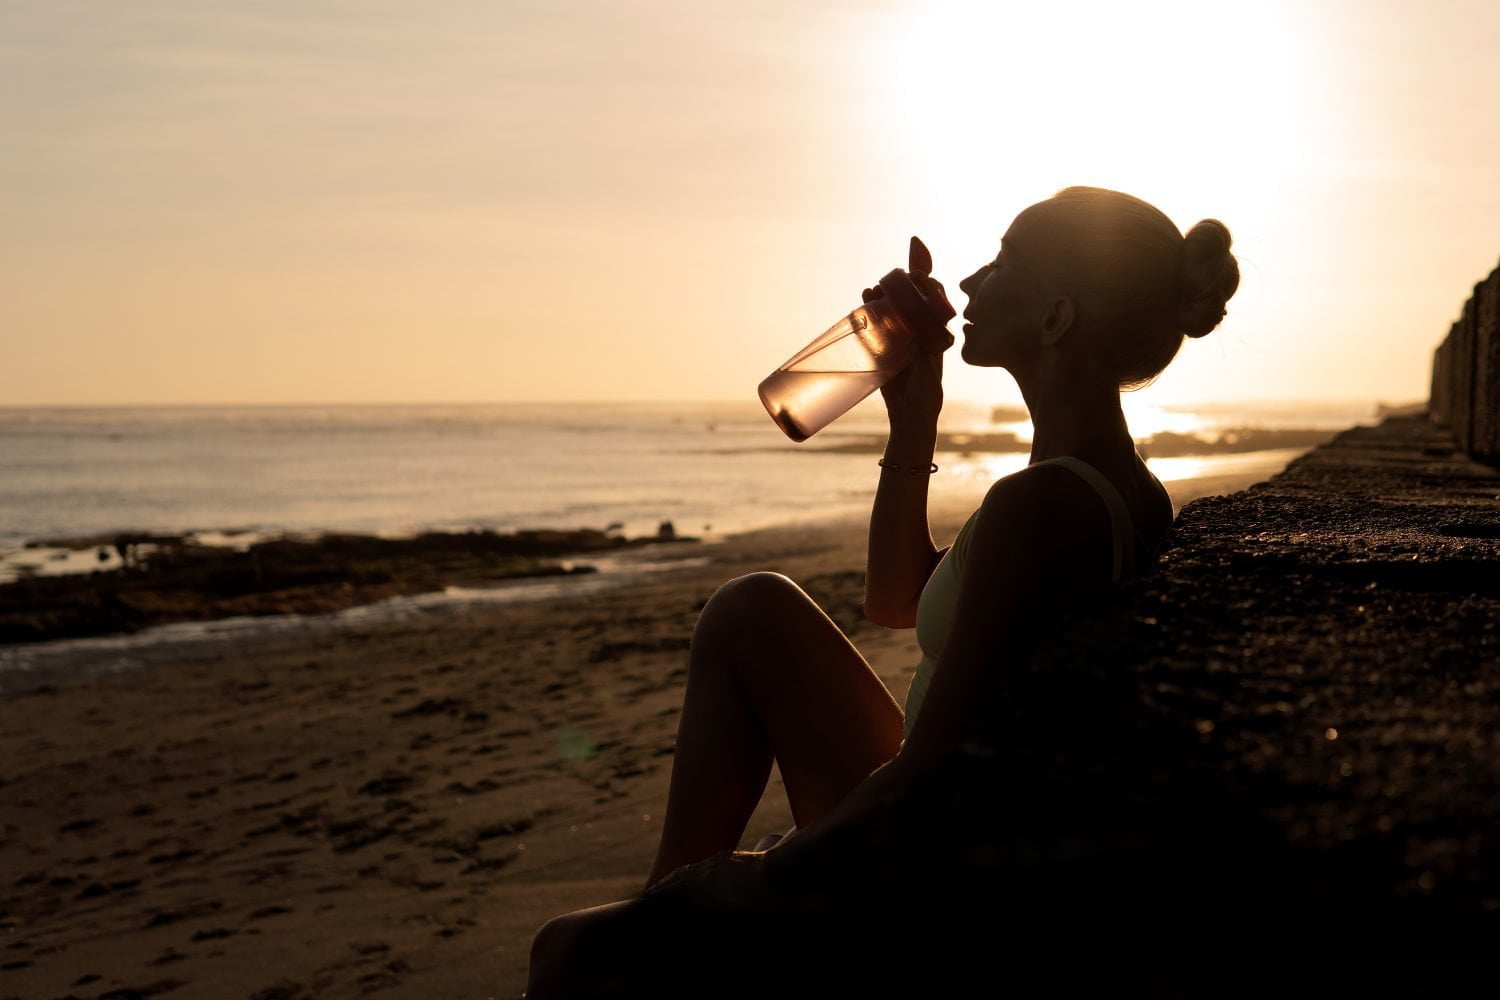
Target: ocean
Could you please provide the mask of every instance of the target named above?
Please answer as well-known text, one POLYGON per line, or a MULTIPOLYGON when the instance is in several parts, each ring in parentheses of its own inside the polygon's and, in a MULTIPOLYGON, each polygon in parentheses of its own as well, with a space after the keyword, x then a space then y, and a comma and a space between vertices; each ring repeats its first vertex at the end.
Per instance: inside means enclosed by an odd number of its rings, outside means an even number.
MULTIPOLYGON (((189 534, 206 543, 242 546, 271 535, 352 532, 397 536, 432 530, 559 528, 615 529, 629 536, 654 535, 669 521, 675 533, 711 541, 759 527, 867 513, 878 481, 878 444, 866 450, 826 451, 885 434, 884 409, 874 397, 804 444, 790 442, 753 398, 742 403, 602 403, 476 405, 0 409, 0 584, 19 575, 77 572, 119 565, 110 539, 125 532, 189 534), (93 547, 65 543, 94 538, 93 547)), ((61 678, 135 667, 171 648, 178 654, 249 631, 312 627, 320 623, 287 616, 165 626, 135 635, 0 647, 0 692, 61 678)), ((1127 414, 1139 439, 1164 431, 1210 438, 1243 428, 1336 430, 1377 419, 1373 401, 1152 408, 1127 395, 1127 414)), ((590 578, 512 582, 490 592, 456 590, 344 612, 330 619, 341 624, 435 612, 467 603, 528 600, 610 586, 631 574, 672 566, 671 560, 646 564, 628 557, 585 560, 601 570, 590 578)), ((932 495, 978 503, 994 479, 1025 466, 1026 454, 940 451, 932 495)), ((1285 462, 1293 451, 1149 458, 1162 481, 1234 475, 1250 463, 1285 462)), ((939 428, 952 434, 1010 432, 1029 439, 1029 424, 984 405, 950 399, 939 428)))
MULTIPOLYGON (((669 520, 676 532, 710 539, 743 530, 867 510, 878 480, 878 449, 848 454, 821 450, 885 431, 883 408, 874 397, 806 443, 786 439, 754 399, 741 403, 620 403, 406 406, 0 409, 0 582, 20 572, 61 572, 79 568, 56 548, 37 548, 40 541, 110 537, 123 532, 195 533, 201 540, 234 544, 269 535, 351 532, 397 536, 430 530, 614 527, 630 536, 656 533, 669 520)), ((1139 438, 1164 430, 1213 438, 1231 428, 1341 428, 1376 419, 1373 402, 1134 408, 1130 423, 1139 438)), ((993 480, 1024 465, 1024 453, 959 455, 940 453, 932 492, 977 500, 993 480)), ((990 407, 950 400, 941 428, 953 433, 1011 430, 1028 439, 1029 424, 993 420, 990 407)), ((1230 472, 1243 454, 1151 459, 1153 470, 1165 481, 1230 472)))

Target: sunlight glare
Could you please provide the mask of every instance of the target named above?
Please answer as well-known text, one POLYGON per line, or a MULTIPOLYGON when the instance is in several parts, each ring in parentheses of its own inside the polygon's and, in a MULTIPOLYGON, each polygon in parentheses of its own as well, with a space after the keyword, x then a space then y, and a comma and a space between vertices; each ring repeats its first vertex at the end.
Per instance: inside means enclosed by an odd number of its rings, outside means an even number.
MULTIPOLYGON (((916 124, 937 142, 912 142, 903 166, 913 187, 953 200, 934 240, 952 239, 974 224, 974 202, 994 200, 1021 207, 1069 183, 1092 183, 1137 192, 1177 218, 1175 210, 1209 201, 1224 213, 1266 205, 1272 188, 1293 173, 1284 151, 1296 147, 1306 117, 1298 112, 1312 82, 1290 9, 1281 3, 1208 5, 1180 0, 1152 0, 1134 5, 1085 0, 1023 5, 982 0, 935 0, 913 6, 890 43, 887 109, 897 108, 894 118, 916 124)), ((986 246, 999 236, 985 231, 986 246)))
POLYGON ((1121 394, 1121 407, 1134 437, 1139 441, 1164 432, 1187 435, 1199 433, 1211 426, 1211 421, 1199 414, 1189 410, 1164 408, 1150 403, 1135 395, 1121 394))
POLYGON ((1215 470, 1218 463, 1212 457, 1202 456, 1179 456, 1177 457, 1154 457, 1147 460, 1148 469, 1163 483, 1189 480, 1206 476, 1215 470))
MULTIPOLYGON (((910 133, 890 165, 895 184, 962 310, 957 280, 994 255, 1004 224, 1022 208, 1074 183, 1126 190, 1156 204, 1184 229, 1203 217, 1223 218, 1232 228, 1246 276, 1235 314, 1252 313, 1259 301, 1256 262, 1264 248, 1302 241, 1303 166, 1313 152, 1312 105, 1319 98, 1321 69, 1310 48, 1301 9, 1281 0, 1257 4, 1204 4, 1178 0, 1146 0, 1139 4, 1068 0, 1045 4, 992 3, 987 0, 934 0, 912 4, 892 23, 878 62, 887 69, 877 110, 884 124, 899 120, 910 133)), ((993 381, 980 372, 955 370, 955 394, 994 400, 993 381)))

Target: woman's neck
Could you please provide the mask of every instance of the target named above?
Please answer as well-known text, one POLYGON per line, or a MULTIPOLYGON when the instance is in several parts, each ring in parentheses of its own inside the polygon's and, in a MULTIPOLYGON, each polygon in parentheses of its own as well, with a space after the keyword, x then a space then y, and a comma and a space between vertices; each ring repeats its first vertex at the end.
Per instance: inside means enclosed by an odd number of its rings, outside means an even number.
POLYGON ((1106 459, 1134 453, 1134 444, 1121 408, 1118 388, 1108 380, 1076 376, 1035 380, 1030 386, 1021 382, 1021 389, 1033 422, 1032 463, 1064 456, 1106 459))

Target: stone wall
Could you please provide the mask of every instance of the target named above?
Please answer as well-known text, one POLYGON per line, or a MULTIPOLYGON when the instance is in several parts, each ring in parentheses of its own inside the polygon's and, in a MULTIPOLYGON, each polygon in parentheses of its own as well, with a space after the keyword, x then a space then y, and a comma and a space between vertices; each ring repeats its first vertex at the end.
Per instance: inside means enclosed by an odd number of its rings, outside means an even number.
POLYGON ((1500 267, 1474 287, 1472 296, 1463 304, 1461 314, 1435 352, 1428 410, 1432 420, 1450 428, 1460 451, 1489 464, 1500 464, 1500 267))

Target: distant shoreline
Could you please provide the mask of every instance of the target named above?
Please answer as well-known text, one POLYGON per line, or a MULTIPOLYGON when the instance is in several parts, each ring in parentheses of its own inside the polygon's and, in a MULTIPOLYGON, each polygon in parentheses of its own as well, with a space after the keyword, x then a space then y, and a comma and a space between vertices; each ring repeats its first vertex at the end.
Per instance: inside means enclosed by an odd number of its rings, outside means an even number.
MULTIPOLYGON (((1342 429, 1312 428, 1271 429, 1252 427, 1228 428, 1214 437, 1172 432, 1161 432, 1137 441, 1137 449, 1144 458, 1172 458, 1209 456, 1316 447, 1334 438, 1342 429)), ((938 432, 935 452, 964 455, 1025 453, 1031 449, 1031 443, 1008 431, 985 432, 938 432)), ((879 454, 887 440, 882 435, 860 435, 829 445, 808 447, 799 451, 805 455, 848 454, 879 454)), ((785 451, 784 447, 758 449, 733 449, 737 453, 752 451, 785 451)), ((724 454, 729 450, 704 449, 703 453, 724 454)))

